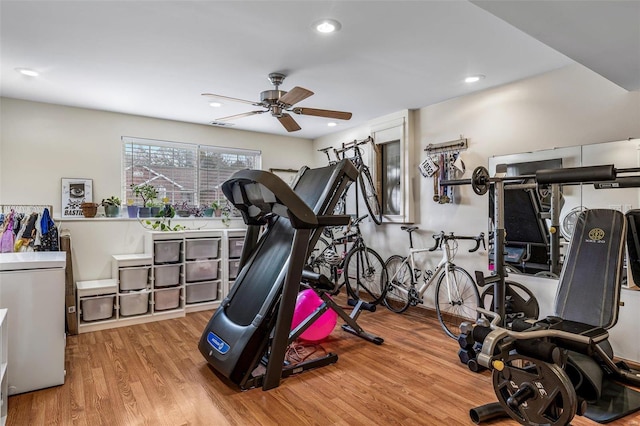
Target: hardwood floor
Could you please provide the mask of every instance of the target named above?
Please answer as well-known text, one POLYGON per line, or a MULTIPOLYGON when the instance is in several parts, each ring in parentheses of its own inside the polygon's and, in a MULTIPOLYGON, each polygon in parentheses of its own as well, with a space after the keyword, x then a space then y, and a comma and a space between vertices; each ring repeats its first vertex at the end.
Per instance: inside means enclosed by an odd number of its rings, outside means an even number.
MULTIPOLYGON (((192 313, 183 318, 71 336, 67 340, 67 375, 65 385, 9 397, 7 425, 341 425, 471 425, 469 409, 495 400, 489 373, 477 374, 470 372, 457 358, 458 343, 444 335, 435 319, 426 317, 423 309, 414 309, 402 315, 394 314, 383 308, 374 313, 365 312, 360 317, 360 323, 366 330, 384 337, 385 344, 378 346, 360 339, 337 328, 321 346, 340 355, 336 364, 284 379, 280 387, 266 392, 256 389, 243 392, 213 372, 197 349, 198 339, 212 312, 192 313)), ((611 424, 616 425, 640 425, 640 413, 611 424)), ((593 425, 598 424, 576 415, 573 425, 593 425)), ((486 423, 497 426, 517 424, 508 418, 486 423)))

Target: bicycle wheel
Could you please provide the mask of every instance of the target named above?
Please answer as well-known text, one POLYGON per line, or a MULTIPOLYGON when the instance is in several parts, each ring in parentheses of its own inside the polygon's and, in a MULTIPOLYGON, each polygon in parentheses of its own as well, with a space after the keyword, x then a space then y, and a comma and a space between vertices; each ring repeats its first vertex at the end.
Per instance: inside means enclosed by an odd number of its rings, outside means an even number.
POLYGON ((360 185, 367 210, 368 210, 373 221, 378 225, 382 223, 382 211, 381 206, 377 192, 368 168, 364 167, 361 172, 359 178, 360 185))
POLYGON ((307 265, 315 272, 324 275, 330 279, 332 279, 331 272, 331 265, 325 257, 325 255, 330 246, 328 242, 324 238, 320 237, 317 242, 309 257, 308 263, 307 265))
POLYGON ((387 275, 383 260, 375 251, 367 247, 359 247, 348 253, 345 259, 343 274, 349 296, 357 300, 361 300, 373 304, 377 304, 383 299, 386 288, 387 275))
POLYGON ((477 311, 477 307, 481 307, 480 296, 475 282, 467 271, 457 266, 449 265, 446 269, 439 277, 435 292, 435 300, 437 317, 445 333, 452 338, 457 339, 460 333, 459 327, 462 321, 472 322, 476 322, 480 315, 477 311))
POLYGON ((387 290, 383 301, 386 307, 393 312, 400 313, 404 312, 409 307, 410 301, 410 292, 412 277, 409 265, 405 262, 405 258, 398 255, 393 255, 386 261, 386 265, 388 278, 387 290))

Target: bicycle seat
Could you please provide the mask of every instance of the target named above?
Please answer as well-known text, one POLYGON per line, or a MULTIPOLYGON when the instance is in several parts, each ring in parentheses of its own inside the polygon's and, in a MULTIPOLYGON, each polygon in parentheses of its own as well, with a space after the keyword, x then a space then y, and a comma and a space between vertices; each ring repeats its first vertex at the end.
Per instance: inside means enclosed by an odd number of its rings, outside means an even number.
POLYGON ((420 228, 417 226, 401 226, 400 229, 406 231, 410 233, 420 228))

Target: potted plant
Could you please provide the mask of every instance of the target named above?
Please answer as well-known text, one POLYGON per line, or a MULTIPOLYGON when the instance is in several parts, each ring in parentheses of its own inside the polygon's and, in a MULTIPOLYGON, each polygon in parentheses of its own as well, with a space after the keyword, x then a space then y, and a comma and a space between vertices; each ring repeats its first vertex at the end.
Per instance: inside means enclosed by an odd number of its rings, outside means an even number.
POLYGON ((216 217, 220 217, 222 214, 222 208, 223 206, 221 202, 217 200, 211 204, 212 209, 214 210, 214 214, 216 217))
POLYGON ((115 196, 110 197, 102 200, 101 204, 104 208, 106 217, 119 217, 120 213, 121 200, 115 196))
POLYGON ((100 206, 96 203, 90 202, 82 202, 80 206, 82 210, 84 218, 92 218, 96 216, 98 206, 100 206))
POLYGON ((150 217, 156 217, 160 215, 161 214, 161 210, 164 205, 163 203, 155 199, 151 199, 150 201, 147 201, 147 205, 150 209, 150 217))
POLYGON ((135 200, 133 199, 127 199, 127 209, 128 217, 131 218, 137 218, 138 216, 138 212, 139 206, 135 205, 134 204, 135 200))
POLYGON ((138 212, 140 217, 151 217, 151 205, 155 199, 157 197, 158 193, 154 186, 145 182, 144 184, 135 185, 131 184, 131 188, 134 194, 142 199, 143 203, 142 207, 140 207, 138 212))
POLYGON ((191 214, 187 201, 185 201, 179 204, 175 204, 174 206, 176 213, 179 217, 189 217, 191 214))
POLYGON ((215 215, 216 217, 220 217, 222 214, 222 204, 223 203, 218 200, 214 201, 213 201, 209 207, 205 208, 204 212, 204 216, 211 217, 215 215))

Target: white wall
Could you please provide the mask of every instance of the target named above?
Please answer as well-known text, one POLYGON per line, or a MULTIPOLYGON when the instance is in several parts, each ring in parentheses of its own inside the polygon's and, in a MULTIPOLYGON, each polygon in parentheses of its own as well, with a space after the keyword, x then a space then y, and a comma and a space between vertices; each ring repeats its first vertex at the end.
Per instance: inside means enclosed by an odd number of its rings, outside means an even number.
MULTIPOLYGON (((431 234, 444 230, 464 234, 476 234, 487 229, 488 198, 476 196, 469 187, 461 187, 459 204, 441 205, 432 201, 432 181, 419 175, 417 166, 425 157, 425 145, 458 139, 462 135, 469 139, 469 149, 462 154, 469 174, 478 165, 487 165, 489 156, 552 148, 620 140, 640 136, 640 92, 627 92, 584 67, 575 65, 533 78, 422 108, 413 114, 414 145, 412 150, 413 196, 416 202, 416 223, 422 231, 416 245, 432 244, 431 234)), ((370 136, 371 129, 385 117, 360 127, 347 130, 313 141, 161 120, 21 101, 3 98, 0 108, 2 127, 0 145, 0 203, 53 204, 58 212, 60 207, 60 177, 93 177, 96 200, 119 192, 120 137, 124 135, 212 145, 244 147, 263 150, 263 168, 296 168, 304 164, 324 165, 326 159, 316 149, 370 136)), ((108 278, 110 254, 134 253, 142 250, 142 229, 135 221, 85 221, 63 223, 72 232, 75 255, 74 264, 77 279, 108 278)), ((640 347, 622 339, 623 335, 635 335, 640 307, 640 293, 624 292, 619 324, 612 332, 614 348, 620 356, 640 362, 640 347)), ((377 226, 369 222, 364 228, 369 243, 385 258, 392 254, 406 252, 407 238, 397 224, 377 226)), ((549 313, 555 292, 555 280, 527 278, 526 283, 541 301, 542 316, 549 313)), ((469 254, 461 247, 456 261, 469 270, 486 270, 487 252, 469 254)))
MULTIPOLYGON (((61 196, 61 177, 93 178, 94 202, 120 193, 121 136, 129 136, 198 144, 255 149, 262 150, 262 168, 296 169, 313 161, 312 141, 305 139, 226 129, 186 123, 11 99, 1 97, 0 112, 0 204, 53 204, 55 218, 60 218, 61 196)), ((100 219, 79 219, 62 221, 62 228, 71 231, 75 280, 84 280, 110 278, 110 255, 142 252, 144 229, 135 221, 123 219, 114 220, 100 219)), ((200 221, 186 221, 188 227, 222 227, 220 220, 200 221)), ((241 220, 233 220, 231 227, 244 226, 241 220)))
MULTIPOLYGON (((433 181, 418 174, 417 165, 427 157, 424 148, 429 144, 455 140, 462 136, 469 139, 469 148, 461 155, 467 167, 466 178, 479 165, 487 166, 489 156, 627 139, 640 136, 640 92, 628 92, 580 65, 575 65, 522 81, 422 108, 415 113, 415 144, 412 154, 417 225, 421 228, 421 238, 415 244, 426 246, 432 243, 431 235, 440 231, 453 231, 458 234, 476 234, 487 230, 488 216, 488 196, 476 196, 469 186, 458 188, 460 196, 459 203, 442 205, 432 201, 433 181)), ((367 224, 367 242, 385 258, 392 254, 405 253, 409 240, 397 224, 380 225, 367 224)), ((625 294, 622 300, 631 299, 621 310, 621 319, 613 335, 636 335, 637 314, 630 314, 640 311, 640 296, 625 294)), ((526 283, 541 302, 541 315, 550 315, 555 294, 556 280, 528 278, 526 283)), ((371 125, 314 140, 314 149, 325 147, 369 135, 371 125)), ((487 269, 487 251, 468 254, 461 244, 456 261, 468 271, 487 269)), ((620 356, 638 361, 640 357, 640 345, 632 345, 618 337, 613 345, 620 356)), ((316 154, 317 161, 320 165, 324 159, 316 154)), ((435 253, 430 259, 437 261, 435 253)))

